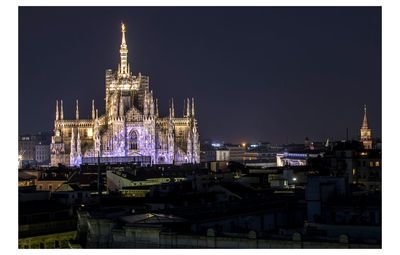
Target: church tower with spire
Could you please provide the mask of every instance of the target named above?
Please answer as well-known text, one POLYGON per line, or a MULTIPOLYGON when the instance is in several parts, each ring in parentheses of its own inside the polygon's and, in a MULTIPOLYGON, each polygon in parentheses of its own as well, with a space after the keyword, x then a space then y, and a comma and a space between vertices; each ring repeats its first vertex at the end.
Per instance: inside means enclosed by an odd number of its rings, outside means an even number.
POLYGON ((365 149, 372 149, 372 148, 371 129, 368 126, 367 113, 367 109, 365 104, 364 107, 364 113, 363 122, 360 131, 360 139, 363 144, 365 149))

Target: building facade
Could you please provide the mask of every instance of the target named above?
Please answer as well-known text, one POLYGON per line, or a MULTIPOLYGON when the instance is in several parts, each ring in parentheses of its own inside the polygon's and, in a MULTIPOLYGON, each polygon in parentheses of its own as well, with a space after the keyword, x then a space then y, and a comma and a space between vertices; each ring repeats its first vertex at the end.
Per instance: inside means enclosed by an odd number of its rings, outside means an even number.
POLYGON ((195 115, 194 99, 187 98, 184 103, 184 113, 181 118, 175 117, 173 98, 171 99, 169 109, 169 116, 159 117, 158 108, 158 99, 153 97, 153 91, 149 89, 149 77, 141 74, 133 75, 128 60, 128 49, 125 36, 125 25, 122 23, 122 40, 120 48, 120 61, 117 72, 107 68, 105 75, 105 113, 100 116, 94 106, 94 99, 92 103, 92 119, 79 119, 79 112, 78 99, 76 103, 76 120, 63 120, 63 103, 62 99, 60 112, 56 101, 56 117, 54 125, 54 133, 51 146, 51 165, 62 164, 72 166, 77 166, 81 164, 82 158, 109 157, 122 157, 151 156, 151 164, 169 164, 198 163, 200 154, 199 137, 195 115))
POLYGON ((238 162, 242 162, 245 160, 246 148, 246 147, 239 145, 228 145, 226 146, 229 151, 229 155, 230 159, 229 160, 238 162))
POLYGON ((43 144, 39 144, 35 146, 35 158, 36 162, 44 164, 49 163, 50 159, 50 145, 43 144))
POLYGON ((30 135, 21 135, 23 136, 19 136, 18 145, 18 151, 20 159, 21 160, 34 160, 35 158, 35 147, 37 143, 36 139, 30 135))
POLYGON ((213 149, 215 150, 202 151, 201 162, 220 161, 228 161, 230 160, 230 156, 229 151, 228 149, 213 149))

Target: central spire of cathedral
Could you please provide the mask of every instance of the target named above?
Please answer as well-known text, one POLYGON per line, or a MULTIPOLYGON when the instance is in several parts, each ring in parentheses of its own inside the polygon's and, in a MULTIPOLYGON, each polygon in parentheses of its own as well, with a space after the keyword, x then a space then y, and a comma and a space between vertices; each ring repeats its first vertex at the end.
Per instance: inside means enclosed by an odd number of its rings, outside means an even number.
POLYGON ((121 61, 119 70, 119 74, 123 76, 128 75, 129 75, 129 68, 127 60, 128 52, 125 35, 125 25, 126 24, 122 23, 121 24, 122 40, 120 48, 120 53, 121 61))

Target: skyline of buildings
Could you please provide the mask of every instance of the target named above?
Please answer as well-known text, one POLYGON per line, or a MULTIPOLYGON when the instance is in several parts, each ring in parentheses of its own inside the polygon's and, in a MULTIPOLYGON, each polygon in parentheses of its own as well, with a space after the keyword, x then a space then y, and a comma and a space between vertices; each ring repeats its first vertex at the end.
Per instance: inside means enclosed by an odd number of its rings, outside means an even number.
POLYGON ((80 249, 137 248, 236 248, 259 249, 278 248, 293 249, 311 248, 382 249, 382 215, 381 64, 381 7, 303 7, 103 7, 45 8, 19 7, 19 61, 18 209, 18 249, 76 248, 80 249), (118 66, 109 67, 118 58, 118 66))
MULTIPOLYGON (((381 149, 382 143, 380 138, 375 138, 371 137, 371 130, 368 124, 367 111, 365 104, 363 119, 358 138, 349 138, 347 133, 346 139, 318 141, 305 138, 304 143, 272 144, 268 142, 259 141, 251 143, 244 142, 239 144, 226 143, 222 141, 206 139, 198 142, 198 161, 190 163, 195 163, 214 161, 233 161, 260 166, 267 166, 304 165, 309 157, 314 157, 323 156, 320 152, 333 147, 339 142, 360 141, 365 149, 369 150, 374 149, 381 149)), ((51 163, 51 156, 50 148, 58 145, 54 144, 57 132, 41 132, 36 135, 19 135, 18 150, 19 169, 30 164, 34 164, 45 166, 49 164, 55 166, 63 162, 51 163)), ((75 154, 70 153, 69 158, 76 161, 64 161, 64 165, 78 166, 82 164, 94 163, 96 161, 89 151, 88 156, 82 162, 82 153, 78 162, 72 158, 77 156, 77 150, 75 154)), ((142 160, 147 163, 152 164, 156 163, 150 158, 140 158, 134 159, 126 155, 119 154, 117 158, 121 158, 121 162, 138 162, 142 160), (126 158, 122 160, 121 156, 126 158)), ((75 139, 71 130, 71 134, 67 134, 71 137, 71 145, 76 151, 81 144, 80 135, 75 139)), ((94 129, 89 127, 85 134, 91 134, 88 139, 92 138, 94 145, 96 142, 96 136, 92 133, 94 129)), ((105 162, 116 162, 112 155, 108 155, 101 159, 105 162)), ((63 114, 62 106, 59 113, 57 104, 55 124, 63 114)), ((189 163, 189 162, 159 162, 159 164, 173 164, 189 163)), ((131 137, 127 137, 123 142, 126 145, 132 144, 131 137)), ((138 149, 137 144, 135 148, 126 148, 132 152, 137 153, 138 149)), ((76 117, 79 119, 78 107, 76 117)), ((172 120, 172 109, 169 120, 172 120)), ((94 120, 99 119, 93 115, 94 120)), ((93 103, 93 114, 94 112, 94 101, 93 103)), ((99 144, 99 140, 97 136, 97 143, 99 144)))

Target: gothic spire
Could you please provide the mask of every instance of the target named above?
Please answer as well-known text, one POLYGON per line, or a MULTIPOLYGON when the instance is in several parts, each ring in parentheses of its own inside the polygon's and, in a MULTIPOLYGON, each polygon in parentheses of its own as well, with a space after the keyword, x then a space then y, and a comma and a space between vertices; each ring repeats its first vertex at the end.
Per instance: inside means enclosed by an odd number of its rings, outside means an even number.
POLYGON ((187 110, 186 108, 187 112, 186 117, 188 117, 189 119, 190 115, 190 101, 188 97, 187 99, 187 110))
POLYGON ((64 116, 63 113, 63 100, 61 100, 61 111, 60 118, 62 121, 64 116))
POLYGON ((92 119, 95 119, 95 111, 94 104, 94 100, 92 100, 92 119))
POLYGON ((56 100, 56 120, 59 120, 59 115, 58 104, 58 100, 56 100))
POLYGON ((99 135, 99 124, 98 115, 98 111, 96 108, 96 113, 94 127, 94 133, 95 133, 93 137, 94 137, 95 140, 99 135))
POLYGON ((80 136, 79 127, 77 130, 77 152, 78 156, 81 156, 81 143, 80 136))
POLYGON ((71 148, 70 146, 71 150, 71 157, 74 155, 76 150, 75 147, 74 131, 74 128, 72 128, 71 135, 71 140, 70 144, 71 148))
POLYGON ((125 46, 127 46, 126 43, 125 32, 126 32, 125 28, 125 24, 123 23, 121 23, 121 25, 122 39, 121 48, 125 46))
POLYGON ((76 101, 76 120, 79 120, 79 112, 78 99, 76 101))
POLYGON ((172 97, 171 102, 171 104, 172 118, 174 118, 174 101, 172 97))
POLYGON ((146 90, 144 94, 143 105, 143 112, 144 116, 147 116, 148 114, 148 109, 149 111, 148 106, 148 96, 146 90))
POLYGON ((183 117, 186 117, 186 99, 184 99, 183 110, 183 117))
POLYGON ((154 114, 154 101, 153 96, 153 92, 151 89, 150 98, 150 115, 153 116, 154 114))
POLYGON ((128 70, 128 65, 127 60, 128 50, 126 42, 125 33, 125 25, 126 24, 122 23, 121 24, 122 40, 120 48, 120 56, 121 60, 119 74, 122 75, 129 75, 128 70))
POLYGON ((192 96, 192 117, 196 116, 195 115, 195 110, 194 103, 194 99, 192 96))
POLYGON ((158 98, 156 98, 155 101, 155 113, 156 117, 159 117, 158 104, 158 98))

